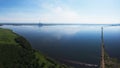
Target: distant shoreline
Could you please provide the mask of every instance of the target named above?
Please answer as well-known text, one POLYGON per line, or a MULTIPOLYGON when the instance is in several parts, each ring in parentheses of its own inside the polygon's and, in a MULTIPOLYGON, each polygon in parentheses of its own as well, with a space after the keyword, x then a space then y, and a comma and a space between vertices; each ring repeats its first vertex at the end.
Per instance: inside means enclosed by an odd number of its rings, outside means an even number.
POLYGON ((52 25, 83 25, 96 26, 100 26, 104 25, 109 26, 120 26, 120 24, 49 24, 37 23, 0 23, 0 26, 5 25, 17 25, 15 26, 20 25, 43 25, 47 26, 52 25))

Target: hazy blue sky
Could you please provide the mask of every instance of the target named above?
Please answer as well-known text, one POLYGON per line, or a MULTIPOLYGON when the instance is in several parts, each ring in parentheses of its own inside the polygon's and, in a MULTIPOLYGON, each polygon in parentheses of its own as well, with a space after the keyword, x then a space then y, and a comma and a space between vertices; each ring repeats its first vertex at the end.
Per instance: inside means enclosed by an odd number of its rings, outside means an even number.
POLYGON ((99 23, 97 24, 110 23, 120 23, 120 0, 0 0, 0 22, 29 22, 38 23, 39 21, 43 23, 80 23, 89 24, 93 23, 94 24, 99 23))

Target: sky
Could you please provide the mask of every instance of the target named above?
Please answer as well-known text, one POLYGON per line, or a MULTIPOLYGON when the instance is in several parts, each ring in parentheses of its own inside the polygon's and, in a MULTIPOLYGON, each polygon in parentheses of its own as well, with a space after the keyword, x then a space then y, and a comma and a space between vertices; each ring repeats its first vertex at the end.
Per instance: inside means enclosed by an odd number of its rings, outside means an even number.
POLYGON ((49 23, 56 24, 89 24, 120 24, 120 0, 0 0, 0 23, 33 23, 37 23, 41 22, 42 23, 46 23, 51 24, 49 23))

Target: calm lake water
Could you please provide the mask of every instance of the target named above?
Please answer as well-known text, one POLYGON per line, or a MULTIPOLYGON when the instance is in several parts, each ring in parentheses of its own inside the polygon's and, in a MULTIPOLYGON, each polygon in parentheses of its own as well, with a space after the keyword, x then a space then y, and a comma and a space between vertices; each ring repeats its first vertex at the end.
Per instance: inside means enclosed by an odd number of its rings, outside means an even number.
MULTIPOLYGON (((60 25, 42 26, 33 25, 27 26, 19 26, 5 25, 0 27, 4 28, 8 28, 11 29, 16 33, 24 37, 31 43, 32 47, 40 51, 44 54, 56 59, 60 61, 74 61, 91 64, 95 64, 99 65, 100 59, 101 37, 101 26, 94 26, 72 25, 60 25)), ((105 48, 108 54, 112 57, 114 57, 120 59, 120 26, 104 26, 104 36, 105 48)))

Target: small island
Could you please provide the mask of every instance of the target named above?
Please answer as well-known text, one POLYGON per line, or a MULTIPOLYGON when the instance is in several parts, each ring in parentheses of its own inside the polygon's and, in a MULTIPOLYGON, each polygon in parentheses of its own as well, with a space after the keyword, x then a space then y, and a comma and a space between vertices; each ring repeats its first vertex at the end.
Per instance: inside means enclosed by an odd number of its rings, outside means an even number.
POLYGON ((13 30, 5 29, 0 28, 0 68, 73 68, 64 64, 62 64, 58 62, 57 62, 53 59, 47 56, 44 56, 43 54, 36 50, 31 47, 31 46, 26 39, 21 36, 20 36, 12 31, 13 30))

